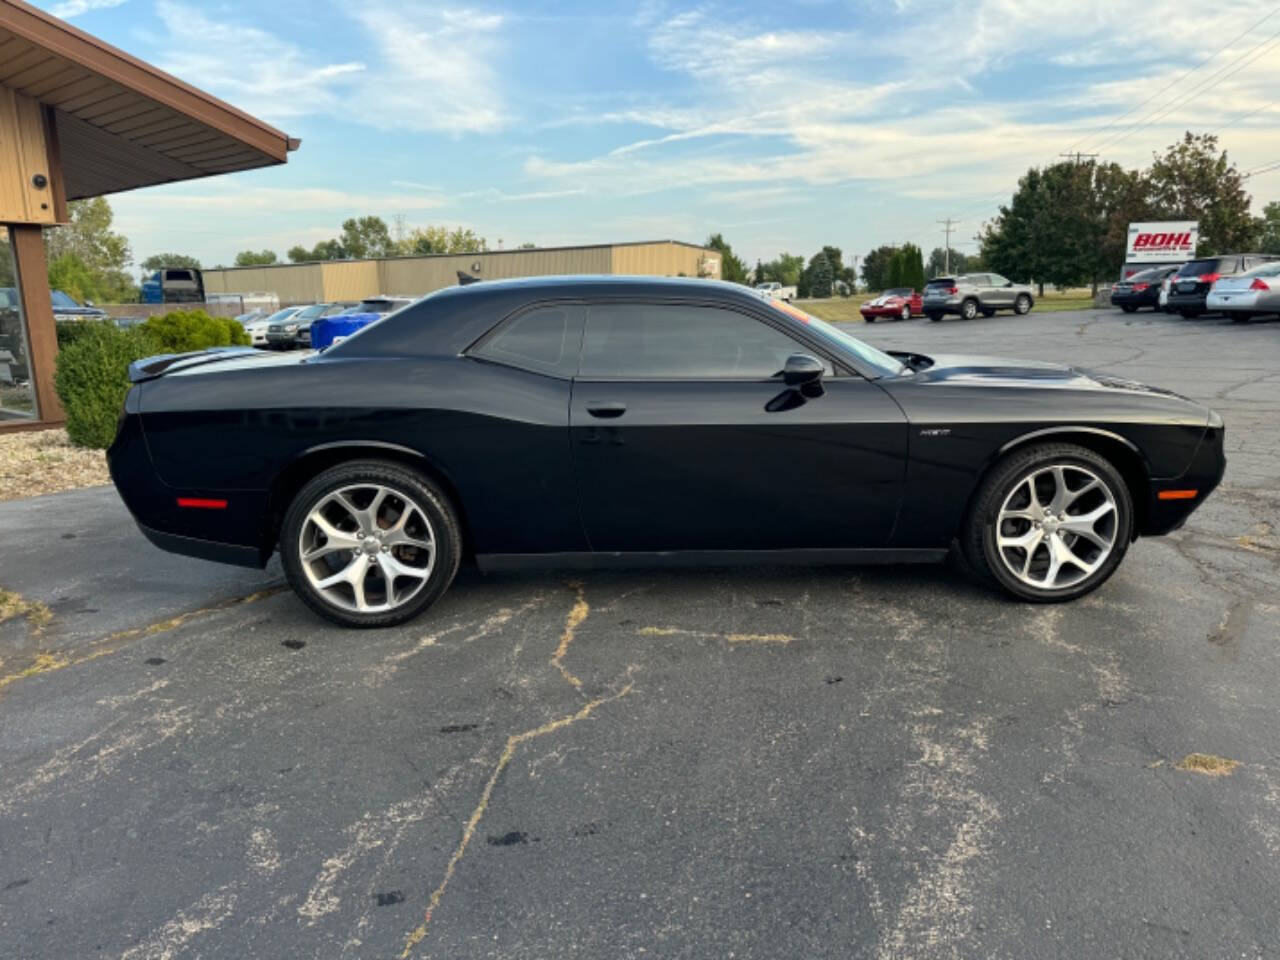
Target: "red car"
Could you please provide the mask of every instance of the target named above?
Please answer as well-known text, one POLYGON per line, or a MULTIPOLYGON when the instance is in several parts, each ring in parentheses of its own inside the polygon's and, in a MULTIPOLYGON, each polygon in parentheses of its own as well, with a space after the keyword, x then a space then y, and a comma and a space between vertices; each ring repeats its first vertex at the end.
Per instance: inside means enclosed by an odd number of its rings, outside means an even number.
POLYGON ((923 315, 922 294, 914 289, 902 288, 886 290, 878 297, 863 304, 860 311, 866 322, 874 322, 880 318, 907 320, 914 316, 923 315))

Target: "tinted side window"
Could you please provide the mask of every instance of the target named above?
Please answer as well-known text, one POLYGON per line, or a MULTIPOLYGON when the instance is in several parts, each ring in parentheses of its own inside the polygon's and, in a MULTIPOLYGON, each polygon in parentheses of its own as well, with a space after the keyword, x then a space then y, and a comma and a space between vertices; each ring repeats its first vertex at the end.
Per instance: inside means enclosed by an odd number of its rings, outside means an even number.
POLYGON ((572 376, 577 366, 581 334, 583 307, 570 304, 532 308, 507 322, 471 352, 475 355, 512 366, 562 376, 572 376))
POLYGON ((581 364, 581 376, 644 378, 770 378, 780 373, 789 355, 813 351, 761 321, 735 311, 715 307, 651 304, 602 304, 589 307, 581 364))
POLYGON ((998 287, 1003 287, 1008 283, 1007 279, 999 275, 992 274, 987 276, 988 285, 998 287))

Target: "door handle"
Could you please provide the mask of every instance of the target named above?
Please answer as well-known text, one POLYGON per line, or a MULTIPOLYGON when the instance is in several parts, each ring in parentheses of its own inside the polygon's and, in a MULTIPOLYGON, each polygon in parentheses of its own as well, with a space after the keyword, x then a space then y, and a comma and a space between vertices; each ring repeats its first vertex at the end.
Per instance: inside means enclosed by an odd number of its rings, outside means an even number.
POLYGON ((594 417, 607 419, 619 417, 625 413, 626 409, 626 404, 621 402, 590 402, 586 404, 586 409, 589 414, 594 417))

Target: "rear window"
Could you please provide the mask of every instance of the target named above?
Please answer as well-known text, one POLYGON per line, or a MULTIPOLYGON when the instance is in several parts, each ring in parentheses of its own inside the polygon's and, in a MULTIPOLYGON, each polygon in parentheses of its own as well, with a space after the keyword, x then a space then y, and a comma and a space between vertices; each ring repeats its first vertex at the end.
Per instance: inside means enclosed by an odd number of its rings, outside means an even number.
POLYGON ((1265 277, 1280 276, 1280 261, 1273 261, 1265 263, 1246 272, 1243 276, 1250 277, 1265 277))
POLYGON ((954 278, 936 278, 927 282, 927 287, 932 288, 938 287, 938 288, 954 286, 956 282, 954 278))
POLYGON ((1150 282, 1162 279, 1168 272, 1166 268, 1158 268, 1139 272, 1128 278, 1130 280, 1134 282, 1150 282))
POLYGON ((1213 258, 1209 259, 1191 261, 1182 267, 1177 276, 1182 277, 1197 277, 1206 274, 1223 272, 1225 266, 1234 266, 1234 258, 1213 258))

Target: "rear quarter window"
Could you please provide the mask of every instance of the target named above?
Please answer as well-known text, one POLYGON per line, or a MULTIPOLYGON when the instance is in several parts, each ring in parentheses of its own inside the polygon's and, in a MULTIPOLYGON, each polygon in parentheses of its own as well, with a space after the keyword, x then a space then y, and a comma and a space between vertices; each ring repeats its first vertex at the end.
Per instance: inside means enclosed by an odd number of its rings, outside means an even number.
POLYGON ((471 355, 502 364, 554 376, 571 377, 576 372, 581 341, 584 307, 574 304, 559 304, 531 308, 506 321, 470 350, 471 355))

